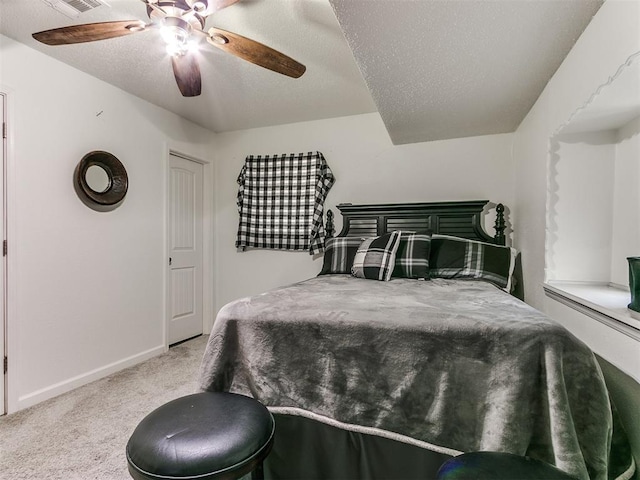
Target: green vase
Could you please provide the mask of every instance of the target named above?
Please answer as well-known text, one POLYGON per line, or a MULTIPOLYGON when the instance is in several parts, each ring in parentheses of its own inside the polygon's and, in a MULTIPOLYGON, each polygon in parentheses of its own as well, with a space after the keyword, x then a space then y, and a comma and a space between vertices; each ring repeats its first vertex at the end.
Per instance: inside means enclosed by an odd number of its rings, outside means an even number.
POLYGON ((627 307, 637 313, 640 313, 640 257, 627 257, 629 268, 629 285, 631 296, 631 302, 627 307))

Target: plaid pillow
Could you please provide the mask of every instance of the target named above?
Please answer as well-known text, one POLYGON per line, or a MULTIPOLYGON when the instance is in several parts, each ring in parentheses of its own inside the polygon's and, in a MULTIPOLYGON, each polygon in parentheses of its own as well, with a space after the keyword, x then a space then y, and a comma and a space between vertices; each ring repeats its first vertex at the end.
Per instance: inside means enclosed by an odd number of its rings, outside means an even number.
POLYGON ((323 265, 322 269, 319 275, 328 274, 351 273, 351 269, 356 252, 363 239, 360 237, 334 237, 326 239, 325 245, 323 265))
POLYGON ((425 279, 429 279, 429 261, 431 234, 419 234, 411 232, 402 232, 400 237, 399 244, 396 254, 395 267, 391 276, 398 277, 425 279))
POLYGON ((365 239, 357 250, 351 270, 352 275, 359 278, 375 279, 385 281, 389 280, 395 265, 395 259, 400 237, 400 231, 393 231, 393 232, 377 237, 365 239))
POLYGON ((470 279, 480 279, 489 281, 509 292, 511 291, 513 273, 515 265, 516 252, 513 248, 451 236, 439 235, 433 235, 431 241, 431 248, 429 260, 429 270, 431 278, 470 279))

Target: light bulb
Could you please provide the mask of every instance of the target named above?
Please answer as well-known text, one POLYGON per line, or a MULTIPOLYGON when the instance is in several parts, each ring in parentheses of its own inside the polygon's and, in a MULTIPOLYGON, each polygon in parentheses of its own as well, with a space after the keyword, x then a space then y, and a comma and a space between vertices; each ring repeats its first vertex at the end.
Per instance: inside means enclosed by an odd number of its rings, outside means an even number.
POLYGON ((166 46, 166 50, 169 56, 181 56, 185 54, 189 50, 188 45, 184 44, 183 45, 177 44, 167 44, 166 46))
POLYGON ((161 28, 161 34, 166 44, 167 51, 171 56, 182 55, 187 51, 188 47, 187 43, 190 37, 191 27, 188 23, 181 19, 176 17, 166 17, 161 28))

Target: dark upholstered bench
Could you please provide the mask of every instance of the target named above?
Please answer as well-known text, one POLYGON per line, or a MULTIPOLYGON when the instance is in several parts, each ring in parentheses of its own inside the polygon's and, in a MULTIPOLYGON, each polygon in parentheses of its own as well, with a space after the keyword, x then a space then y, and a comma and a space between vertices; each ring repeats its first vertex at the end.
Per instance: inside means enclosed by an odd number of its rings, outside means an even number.
POLYGON ((547 463, 524 456, 498 452, 470 452, 451 458, 442 464, 437 474, 436 480, 577 480, 566 473, 547 463))
POLYGON ((249 397, 232 393, 205 392, 182 397, 167 403, 147 415, 135 429, 126 446, 126 453, 129 471, 134 480, 177 479, 206 479, 227 480, 236 479, 252 471, 253 478, 262 478, 262 463, 272 448, 275 429, 274 419, 264 405, 249 397))

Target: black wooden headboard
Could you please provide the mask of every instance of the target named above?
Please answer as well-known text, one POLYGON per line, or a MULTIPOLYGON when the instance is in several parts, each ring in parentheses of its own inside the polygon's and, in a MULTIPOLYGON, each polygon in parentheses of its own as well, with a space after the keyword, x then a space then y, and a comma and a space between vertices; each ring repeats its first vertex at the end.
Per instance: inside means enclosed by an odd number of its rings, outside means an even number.
MULTIPOLYGON (((378 236, 394 230, 406 230, 421 233, 430 232, 436 234, 444 234, 493 243, 505 246, 505 230, 504 207, 501 203, 496 206, 495 236, 490 235, 483 229, 481 221, 482 212, 488 200, 466 201, 393 204, 376 204, 362 205, 344 204, 336 205, 343 217, 343 227, 338 236, 358 236, 365 237, 378 236)), ((332 237, 334 232, 333 221, 333 214, 329 211, 327 215, 327 235, 332 237)))

